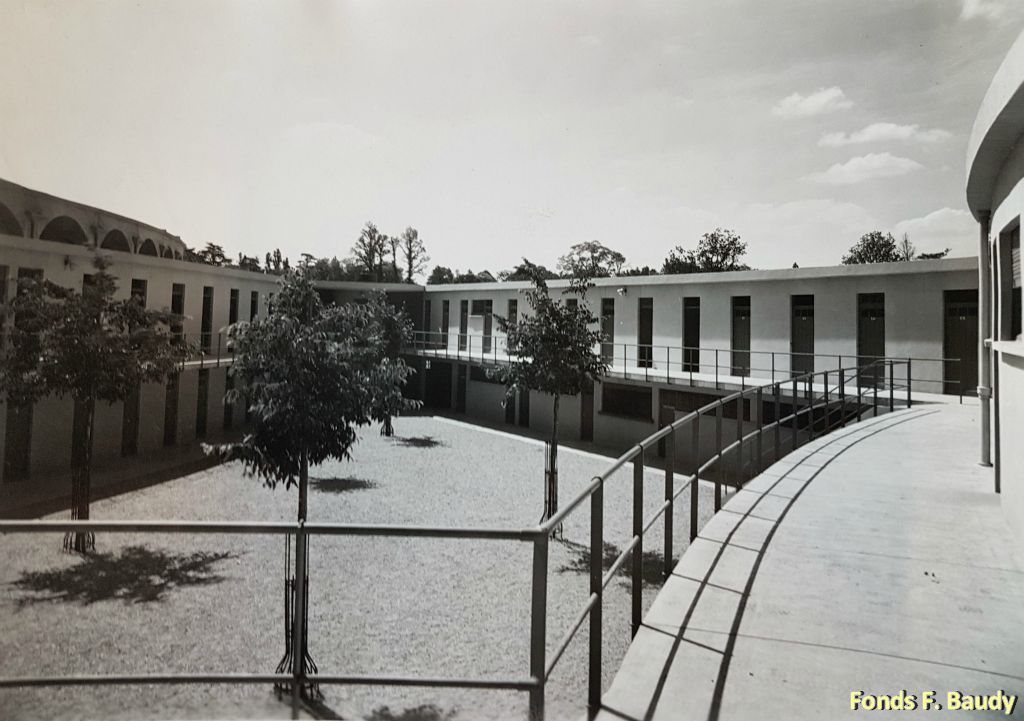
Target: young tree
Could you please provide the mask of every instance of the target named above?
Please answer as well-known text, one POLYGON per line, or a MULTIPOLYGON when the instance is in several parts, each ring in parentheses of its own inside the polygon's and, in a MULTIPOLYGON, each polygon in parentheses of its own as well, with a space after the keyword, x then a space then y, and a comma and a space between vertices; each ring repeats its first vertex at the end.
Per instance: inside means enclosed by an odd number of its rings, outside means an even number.
MULTIPOLYGON (((72 519, 89 519, 93 434, 96 404, 124 401, 145 382, 163 382, 177 371, 191 349, 172 335, 171 328, 180 318, 169 313, 145 309, 136 299, 115 299, 116 279, 107 272, 108 262, 97 251, 93 261, 95 273, 88 277, 81 292, 48 282, 25 282, 6 309, 14 318, 7 346, 0 350, 0 390, 11 404, 28 404, 50 395, 73 398, 75 405, 72 444, 72 519)), ((84 553, 95 546, 92 534, 78 533, 65 536, 65 549, 84 553)))
POLYGON ((414 277, 423 273, 430 259, 416 229, 408 226, 400 237, 400 248, 405 270, 405 282, 412 283, 414 277))
POLYGON ((741 262, 742 257, 746 254, 747 246, 735 232, 728 229, 716 228, 713 232, 703 234, 695 251, 676 246, 665 260, 661 271, 666 274, 701 272, 722 272, 742 270, 749 270, 749 266, 741 262))
POLYGON ((905 261, 910 261, 914 260, 917 253, 916 248, 909 238, 908 234, 904 233, 902 239, 899 244, 897 251, 900 260, 905 261))
MULTIPOLYGON (((349 459, 358 429, 415 405, 402 397, 402 389, 413 370, 393 354, 395 336, 408 331, 398 312, 377 295, 365 302, 325 307, 309 279, 298 273, 285 274, 271 314, 262 319, 235 324, 228 330, 237 354, 231 372, 242 380, 241 389, 229 391, 225 400, 234 403, 247 399, 254 419, 252 430, 239 442, 204 447, 208 453, 218 453, 222 459, 242 461, 246 475, 255 476, 272 488, 280 484, 298 489, 297 517, 300 523, 307 519, 309 467, 331 459, 349 459)), ((287 646, 281 669, 306 671, 314 667, 305 641, 300 649, 287 646)), ((308 601, 305 585, 300 598, 295 580, 290 587, 296 598, 291 608, 308 601)), ((305 553, 304 542, 296 539, 296 568, 305 553)), ((316 688, 306 687, 303 692, 315 694, 316 688)), ((295 628, 295 618, 290 618, 290 628, 295 628)))
POLYGON ((609 364, 598 351, 602 338, 594 316, 585 301, 585 293, 591 285, 589 277, 575 278, 565 293, 577 296, 579 303, 572 305, 552 298, 545 279, 537 266, 524 259, 524 267, 532 273, 533 288, 525 293, 534 314, 514 319, 498 318, 499 328, 506 333, 510 364, 490 372, 506 385, 506 402, 514 398, 517 392, 538 391, 552 396, 552 422, 548 463, 551 473, 546 479, 544 511, 542 521, 553 516, 558 510, 558 486, 557 461, 560 397, 578 395, 606 374, 609 364))
POLYGON ((367 222, 351 250, 354 260, 362 267, 369 278, 378 282, 383 280, 383 266, 388 244, 387 236, 379 232, 376 226, 371 222, 367 222))
POLYGON ((859 240, 842 259, 842 264, 860 264, 890 262, 897 262, 901 260, 900 254, 896 242, 891 233, 883 234, 879 231, 873 231, 862 236, 859 240))
POLYGON ((220 267, 230 263, 222 247, 213 243, 207 243, 204 249, 198 253, 204 263, 220 267))
POLYGON ((556 266, 563 277, 607 277, 619 275, 626 260, 624 255, 603 245, 597 241, 588 241, 571 246, 569 253, 560 257, 556 266))

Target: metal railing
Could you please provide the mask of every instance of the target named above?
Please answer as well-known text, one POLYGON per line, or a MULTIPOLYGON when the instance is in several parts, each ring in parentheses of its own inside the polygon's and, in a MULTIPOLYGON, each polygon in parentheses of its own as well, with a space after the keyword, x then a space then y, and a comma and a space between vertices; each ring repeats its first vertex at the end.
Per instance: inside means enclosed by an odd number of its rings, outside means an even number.
MULTIPOLYGON (((294 536, 297 544, 312 536, 409 537, 524 542, 532 544, 529 674, 519 677, 481 678, 369 675, 334 675, 326 673, 263 674, 243 673, 29 676, 0 678, 0 688, 116 684, 282 684, 291 686, 293 715, 298 716, 300 688, 311 683, 361 685, 443 687, 524 691, 529 694, 529 716, 532 721, 544 720, 546 686, 553 672, 582 625, 589 620, 588 708, 600 708, 603 634, 603 592, 629 560, 632 628, 634 636, 642 621, 643 545, 645 535, 664 516, 664 577, 672 572, 675 501, 689 488, 689 541, 698 537, 699 482, 714 483, 714 511, 721 509, 724 489, 738 490, 746 480, 808 441, 854 421, 912 403, 912 384, 897 385, 895 369, 907 361, 884 360, 857 367, 819 371, 734 392, 673 421, 626 451, 553 516, 537 526, 525 528, 470 528, 328 523, 252 523, 140 521, 0 521, 0 534, 65 532, 261 534, 294 536), (549 543, 556 529, 590 499, 589 598, 549 654, 547 646, 547 611, 549 543), (613 474, 631 463, 633 473, 632 540, 604 571, 604 487, 613 474), (663 501, 650 516, 644 517, 644 473, 647 453, 662 442, 665 449, 663 501), (677 451, 682 449, 680 435, 689 428, 692 457, 684 483, 676 487, 677 451), (712 423, 715 441, 710 452, 703 450, 701 427, 712 423), (726 422, 735 423, 735 440, 727 439, 726 422), (883 380, 867 386, 864 377, 883 380), (726 418, 726 408, 731 406, 735 417, 726 418), (905 398, 897 398, 894 391, 905 390, 905 398)), ((301 588, 307 572, 307 556, 296 557, 296 585, 301 588)), ((302 628, 303 603, 296 603, 295 628, 302 628)))
MULTIPOLYGON (((771 383, 805 373, 828 370, 833 373, 848 366, 864 366, 876 362, 892 360, 900 365, 900 383, 916 383, 919 389, 942 393, 953 388, 961 403, 966 389, 962 380, 962 363, 960 358, 903 357, 727 349, 710 347, 655 345, 601 342, 599 351, 611 365, 608 377, 712 387, 716 389, 739 386, 741 390, 760 381, 771 383), (912 369, 919 369, 916 377, 911 376, 912 369)), ((476 333, 450 333, 431 331, 415 331, 411 345, 404 351, 439 358, 497 365, 509 362, 505 335, 501 334, 486 336, 476 333)), ((869 385, 877 380, 865 376, 861 381, 869 385)))

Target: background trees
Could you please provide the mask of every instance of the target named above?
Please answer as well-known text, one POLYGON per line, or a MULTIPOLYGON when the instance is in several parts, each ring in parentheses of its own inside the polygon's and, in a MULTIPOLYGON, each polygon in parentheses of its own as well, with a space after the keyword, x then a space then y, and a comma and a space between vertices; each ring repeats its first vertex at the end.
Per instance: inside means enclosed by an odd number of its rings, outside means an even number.
MULTIPOLYGON (((14 315, 7 346, 0 349, 0 389, 14 405, 29 404, 49 395, 72 398, 75 403, 72 444, 72 518, 89 519, 93 430, 97 402, 113 403, 127 399, 145 382, 165 382, 188 356, 191 348, 170 334, 171 325, 181 319, 176 315, 144 308, 136 299, 115 299, 116 279, 107 272, 108 262, 97 252, 93 262, 95 273, 87 277, 81 292, 51 283, 28 281, 21 283, 16 298, 9 302, 5 315, 14 315)), ((95 545, 91 534, 79 533, 65 536, 65 549, 84 553, 95 545)))
POLYGON ((902 260, 896 242, 891 233, 884 234, 879 231, 872 231, 862 236, 858 242, 851 247, 849 251, 842 259, 842 264, 859 264, 889 262, 895 262, 902 260))
POLYGON ((578 277, 583 278, 606 277, 619 275, 626 260, 624 255, 607 247, 595 240, 576 244, 570 247, 569 252, 559 258, 556 267, 563 277, 578 277))
POLYGON ((509 365, 495 369, 491 373, 506 385, 506 403, 520 392, 538 391, 552 396, 553 412, 549 451, 549 467, 551 471, 546 480, 543 520, 551 517, 558 510, 558 486, 557 461, 560 396, 577 396, 606 374, 609 363, 597 352, 602 336, 596 325, 598 320, 591 312, 584 297, 591 280, 587 277, 574 279, 564 293, 577 296, 579 302, 573 306, 550 297, 546 280, 538 267, 524 259, 522 266, 531 276, 533 287, 525 293, 533 314, 510 319, 498 316, 499 327, 507 336, 509 365))
POLYGON ((662 272, 666 274, 704 272, 721 272, 741 270, 748 270, 749 266, 740 262, 747 251, 747 244, 732 230, 717 228, 713 232, 705 233, 698 242, 697 249, 685 249, 681 246, 675 246, 663 263, 662 272))
POLYGON ((399 244, 405 275, 405 282, 412 283, 414 278, 424 272, 430 259, 416 229, 408 226, 401 235, 399 244))

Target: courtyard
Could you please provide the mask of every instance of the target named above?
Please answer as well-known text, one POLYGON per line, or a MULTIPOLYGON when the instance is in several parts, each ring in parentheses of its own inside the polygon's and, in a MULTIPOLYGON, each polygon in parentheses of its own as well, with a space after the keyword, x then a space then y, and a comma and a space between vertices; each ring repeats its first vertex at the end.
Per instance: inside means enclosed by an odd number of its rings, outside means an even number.
MULTIPOLYGON (((95 554, 85 558, 61 554, 57 535, 9 535, 0 540, 7 562, 0 574, 0 675, 226 672, 272 673, 282 655, 285 548, 282 536, 99 534, 95 554)), ((310 651, 321 673, 438 675, 492 678, 529 675, 531 545, 517 542, 359 537, 313 537, 310 552, 310 651)), ((309 521, 419 525, 525 527, 536 525, 543 507, 543 443, 445 418, 415 415, 395 420, 395 437, 380 437, 377 427, 365 428, 349 462, 325 464, 311 470, 309 521)), ((0 691, 0 718, 287 718, 288 701, 278 701, 268 686, 212 685, 11 689, 0 691)), ((266 488, 231 463, 92 504, 93 520, 292 521, 295 515, 297 492, 266 488)), ((425 720, 526 718, 526 693, 446 689, 325 686, 323 701, 306 705, 307 717, 425 720)), ((589 512, 584 508, 568 517, 563 538, 550 546, 547 637, 550 650, 565 632, 589 595, 584 546, 589 540, 589 512)), ((549 719, 577 718, 586 710, 587 634, 584 627, 561 660, 547 686, 549 719)), ((630 597, 626 575, 609 586, 604 599, 604 686, 609 685, 630 643, 630 597)), ((605 538, 620 549, 631 536, 631 468, 615 474, 605 490, 605 538)), ((590 451, 560 448, 560 496, 564 504, 612 461, 590 451)), ((660 585, 661 534, 654 529, 645 539, 645 612, 660 585)), ((659 469, 646 470, 645 516, 659 506, 664 476, 659 469)), ((685 550, 689 539, 688 512, 676 510, 674 556, 685 550)), ((712 512, 712 489, 700 487, 701 526, 712 512)))

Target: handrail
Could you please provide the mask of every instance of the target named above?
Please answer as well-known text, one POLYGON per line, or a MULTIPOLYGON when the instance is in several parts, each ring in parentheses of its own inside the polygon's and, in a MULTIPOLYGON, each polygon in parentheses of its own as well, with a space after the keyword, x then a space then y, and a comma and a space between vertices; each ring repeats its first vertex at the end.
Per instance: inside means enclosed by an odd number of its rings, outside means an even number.
MULTIPOLYGON (((300 689, 311 683, 385 685, 515 690, 529 692, 529 716, 534 721, 544 719, 546 683, 586 620, 590 619, 588 704, 595 709, 601 698, 602 608, 604 591, 631 559, 632 624, 634 636, 642 621, 643 539, 659 519, 665 517, 664 575, 671 573, 673 539, 671 521, 676 502, 687 488, 690 492, 690 540, 696 539, 700 481, 711 482, 715 489, 715 511, 721 507, 722 486, 739 488, 747 475, 743 449, 753 443, 756 456, 749 475, 758 474, 765 463, 763 440, 773 430, 772 459, 777 460, 801 444, 800 417, 809 417, 802 433, 813 440, 819 423, 816 413, 822 410, 825 423, 820 434, 862 418, 865 408, 877 415, 880 407, 895 410, 895 367, 907 365, 906 406, 912 405, 911 359, 877 359, 862 366, 810 372, 763 385, 744 388, 717 399, 665 425, 620 455, 550 518, 536 527, 516 528, 412 526, 383 524, 189 521, 51 521, 29 520, 0 521, 0 533, 91 532, 256 534, 275 535, 408 537, 527 542, 533 546, 530 628, 530 672, 528 677, 482 679, 478 678, 310 674, 300 670, 292 674, 171 674, 31 676, 0 678, 0 688, 61 685, 220 683, 273 683, 291 686, 293 717, 297 717, 300 689), (549 656, 546 639, 549 540, 556 529, 587 500, 591 501, 590 594, 549 656), (633 466, 633 534, 625 547, 604 571, 603 488, 610 477, 631 462, 633 466), (644 518, 644 476, 646 451, 665 443, 665 490, 663 502, 644 518), (677 488, 675 448, 684 428, 692 428, 693 470, 677 488), (705 461, 700 432, 702 417, 714 420, 715 448, 705 461), (723 440, 725 408, 734 404, 736 440, 723 440), (726 475, 726 459, 735 454, 736 475, 731 483, 726 475), (787 423, 791 432, 784 449, 781 430, 787 423), (765 423, 765 410, 773 406, 772 420, 765 423), (719 472, 713 480, 704 476, 713 468, 719 472), (880 383, 888 393, 879 404, 880 383), (787 415, 781 413, 783 401, 791 406, 787 415), (748 421, 744 412, 747 402, 752 403, 748 421), (745 433, 743 423, 755 424, 755 428, 745 433), (873 382, 868 389, 862 382, 866 375, 873 382), (831 419, 835 409, 839 414, 838 422, 831 419), (856 393, 847 392, 852 381, 856 393)), ((306 577, 306 555, 296 560, 296 578, 306 577)), ((300 625, 303 604, 296 604, 296 625, 300 625)))

